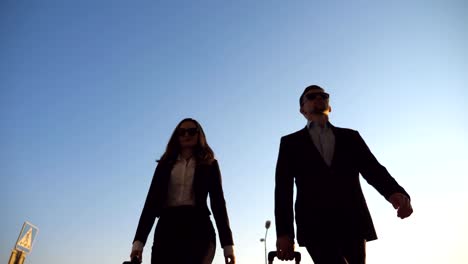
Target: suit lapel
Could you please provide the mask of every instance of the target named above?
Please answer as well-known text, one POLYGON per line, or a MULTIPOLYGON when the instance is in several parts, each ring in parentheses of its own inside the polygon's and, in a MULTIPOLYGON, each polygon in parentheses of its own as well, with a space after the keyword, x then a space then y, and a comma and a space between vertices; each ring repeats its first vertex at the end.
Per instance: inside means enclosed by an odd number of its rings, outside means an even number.
POLYGON ((332 160, 330 168, 331 167, 336 166, 336 164, 339 160, 338 159, 340 154, 342 143, 341 145, 342 134, 341 136, 341 131, 340 129, 335 127, 329 123, 330 126, 333 132, 335 140, 334 150, 332 160))
POLYGON ((202 186, 204 186, 206 180, 205 177, 206 173, 204 173, 204 170, 206 170, 206 165, 204 164, 199 164, 197 163, 195 168, 193 180, 193 185, 194 197, 196 202, 198 201, 199 195, 201 195, 203 188, 202 186))
POLYGON ((172 167, 172 165, 164 162, 162 162, 157 165, 160 166, 159 170, 157 171, 157 175, 155 175, 156 179, 156 189, 155 191, 157 207, 159 210, 163 207, 166 202, 168 190, 168 186, 170 178, 172 167))
POLYGON ((301 137, 303 138, 302 142, 304 142, 303 148, 303 152, 314 163, 318 162, 317 161, 321 162, 324 166, 328 166, 325 162, 319 151, 316 147, 309 133, 307 126, 302 130, 301 137))
POLYGON ((197 200, 197 194, 199 193, 198 188, 199 190, 200 180, 200 171, 202 166, 201 165, 197 163, 195 166, 195 168, 193 178, 193 186, 194 198, 196 202, 197 200))
POLYGON ((305 141, 304 148, 305 148, 304 153, 316 162, 319 159, 326 167, 331 167, 336 166, 336 163, 338 163, 342 145, 341 143, 342 135, 341 130, 332 125, 328 123, 332 130, 335 138, 334 150, 332 160, 330 166, 328 166, 321 155, 319 151, 316 147, 309 133, 307 126, 302 130, 303 143, 305 141))

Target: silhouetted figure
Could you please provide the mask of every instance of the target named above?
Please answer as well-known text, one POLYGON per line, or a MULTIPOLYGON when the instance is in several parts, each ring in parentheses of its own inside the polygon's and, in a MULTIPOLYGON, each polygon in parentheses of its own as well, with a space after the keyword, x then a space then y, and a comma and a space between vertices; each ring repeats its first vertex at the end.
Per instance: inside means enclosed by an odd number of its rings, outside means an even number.
POLYGON ((290 261, 293 257, 295 235, 294 228, 294 212, 297 229, 297 241, 300 246, 305 246, 315 264, 336 264, 340 263, 357 264, 365 263, 365 242, 377 239, 370 214, 360 185, 359 174, 394 206, 398 211, 398 216, 403 219, 411 215, 413 211, 408 193, 403 189, 373 155, 357 131, 333 126, 328 120, 328 115, 331 110, 329 103, 329 96, 320 86, 312 85, 306 88, 300 97, 300 111, 308 121, 306 127, 296 132, 281 138, 276 170, 275 195, 275 211, 278 259, 290 261), (295 205, 295 212, 293 208, 293 188, 295 181, 297 191, 295 205))
POLYGON ((215 255, 216 236, 214 228, 210 218, 211 213, 207 205, 207 199, 209 194, 211 208, 218 229, 221 245, 224 249, 225 263, 235 264, 235 256, 233 250, 233 240, 228 218, 222 186, 220 170, 212 150, 209 146, 201 126, 196 120, 188 118, 181 121, 177 126, 170 139, 165 152, 158 162, 140 219, 134 240, 130 258, 137 256, 141 261, 143 249, 156 217, 160 217, 154 233, 151 262, 153 264, 171 263, 176 264, 199 264, 211 263, 215 255))

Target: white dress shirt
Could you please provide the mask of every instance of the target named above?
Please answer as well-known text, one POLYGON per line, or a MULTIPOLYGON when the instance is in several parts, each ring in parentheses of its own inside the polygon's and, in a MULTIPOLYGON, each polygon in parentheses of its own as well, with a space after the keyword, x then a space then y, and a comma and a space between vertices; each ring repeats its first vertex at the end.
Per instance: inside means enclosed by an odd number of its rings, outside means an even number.
POLYGON ((315 146, 320 153, 326 164, 330 167, 333 158, 335 146, 335 137, 331 128, 327 122, 323 128, 314 122, 308 121, 307 127, 312 140, 315 146))

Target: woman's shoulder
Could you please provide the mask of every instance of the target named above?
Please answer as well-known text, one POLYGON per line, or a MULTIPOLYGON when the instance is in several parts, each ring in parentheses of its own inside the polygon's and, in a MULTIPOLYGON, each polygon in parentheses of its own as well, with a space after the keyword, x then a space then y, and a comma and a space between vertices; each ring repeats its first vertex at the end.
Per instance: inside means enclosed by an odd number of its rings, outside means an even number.
POLYGON ((218 163, 218 161, 214 158, 212 159, 210 159, 199 162, 200 165, 211 167, 214 166, 219 166, 218 163))

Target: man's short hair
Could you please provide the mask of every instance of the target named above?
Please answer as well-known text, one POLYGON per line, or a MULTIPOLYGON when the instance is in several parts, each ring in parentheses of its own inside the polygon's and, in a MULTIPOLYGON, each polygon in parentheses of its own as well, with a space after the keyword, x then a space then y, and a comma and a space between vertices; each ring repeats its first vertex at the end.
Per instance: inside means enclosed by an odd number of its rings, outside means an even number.
POLYGON ((311 85, 307 87, 306 87, 302 94, 301 95, 299 99, 299 103, 302 108, 303 103, 304 95, 311 90, 318 90, 323 91, 325 90, 321 87, 317 85, 311 85))

